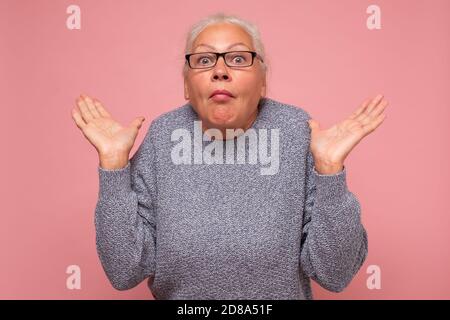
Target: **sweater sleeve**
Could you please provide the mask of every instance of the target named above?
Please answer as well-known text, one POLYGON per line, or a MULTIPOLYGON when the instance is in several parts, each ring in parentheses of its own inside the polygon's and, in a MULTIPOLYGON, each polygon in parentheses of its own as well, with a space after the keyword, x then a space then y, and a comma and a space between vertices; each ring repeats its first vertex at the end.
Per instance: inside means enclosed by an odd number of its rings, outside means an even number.
POLYGON ((156 228, 152 196, 155 186, 154 163, 154 150, 148 133, 143 142, 124 168, 108 170, 98 166, 99 182, 99 191, 95 214, 96 244, 98 254, 104 270, 113 287, 118 290, 125 290, 133 288, 149 276, 154 276, 155 268, 156 228))
POLYGON ((346 166, 339 173, 327 175, 318 173, 315 168, 312 154, 309 150, 307 158, 306 187, 306 194, 303 223, 303 230, 301 244, 301 265, 306 274, 324 288, 334 292, 340 292, 346 288, 361 267, 367 255, 368 249, 368 240, 366 231, 363 226, 360 219, 361 209, 359 201, 353 193, 348 190, 346 182, 346 166))

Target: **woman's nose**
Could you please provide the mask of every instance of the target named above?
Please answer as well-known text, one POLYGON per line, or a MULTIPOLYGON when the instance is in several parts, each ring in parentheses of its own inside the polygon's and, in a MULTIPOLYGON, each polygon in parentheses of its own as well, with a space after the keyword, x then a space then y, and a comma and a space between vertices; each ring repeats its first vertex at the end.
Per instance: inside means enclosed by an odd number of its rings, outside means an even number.
POLYGON ((223 57, 219 57, 219 58, 213 70, 212 76, 213 80, 228 80, 231 78, 228 72, 228 69, 223 59, 223 57))

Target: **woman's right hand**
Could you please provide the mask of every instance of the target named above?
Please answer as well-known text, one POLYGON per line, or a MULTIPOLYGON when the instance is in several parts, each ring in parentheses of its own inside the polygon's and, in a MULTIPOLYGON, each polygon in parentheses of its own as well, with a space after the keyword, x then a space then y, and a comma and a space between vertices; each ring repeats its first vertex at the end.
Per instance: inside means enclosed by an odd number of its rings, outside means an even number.
POLYGON ((119 169, 125 167, 128 162, 129 154, 133 146, 139 130, 145 118, 141 116, 134 119, 128 127, 124 127, 112 118, 110 114, 104 107, 101 102, 96 99, 92 99, 88 96, 84 95, 80 95, 76 102, 79 108, 79 112, 75 106, 72 110, 72 117, 78 127, 87 139, 96 149, 99 155, 100 166, 105 169, 119 169))

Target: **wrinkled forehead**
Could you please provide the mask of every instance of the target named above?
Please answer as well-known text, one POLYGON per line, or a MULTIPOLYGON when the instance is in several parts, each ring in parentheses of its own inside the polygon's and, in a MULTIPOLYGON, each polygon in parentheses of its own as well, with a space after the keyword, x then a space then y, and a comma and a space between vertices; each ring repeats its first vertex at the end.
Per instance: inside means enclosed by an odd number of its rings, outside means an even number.
POLYGON ((193 52, 213 51, 214 52, 223 52, 233 50, 237 51, 241 50, 248 51, 254 51, 251 47, 244 43, 240 42, 241 43, 234 43, 230 45, 226 46, 216 46, 205 43, 201 43, 195 46, 193 52))
POLYGON ((193 52, 208 51, 222 52, 232 50, 254 50, 251 37, 246 31, 239 26, 230 24, 218 24, 216 25, 208 26, 198 35, 193 44, 192 50, 193 52))

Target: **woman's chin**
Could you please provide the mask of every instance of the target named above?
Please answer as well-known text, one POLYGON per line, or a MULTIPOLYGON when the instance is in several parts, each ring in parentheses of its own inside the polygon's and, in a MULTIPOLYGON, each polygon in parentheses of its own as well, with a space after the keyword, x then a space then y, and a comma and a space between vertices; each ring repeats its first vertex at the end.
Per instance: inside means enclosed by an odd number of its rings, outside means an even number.
POLYGON ((211 112, 210 118, 210 122, 220 127, 227 127, 234 122, 236 118, 236 114, 232 106, 219 105, 214 107, 212 108, 214 108, 211 112))

